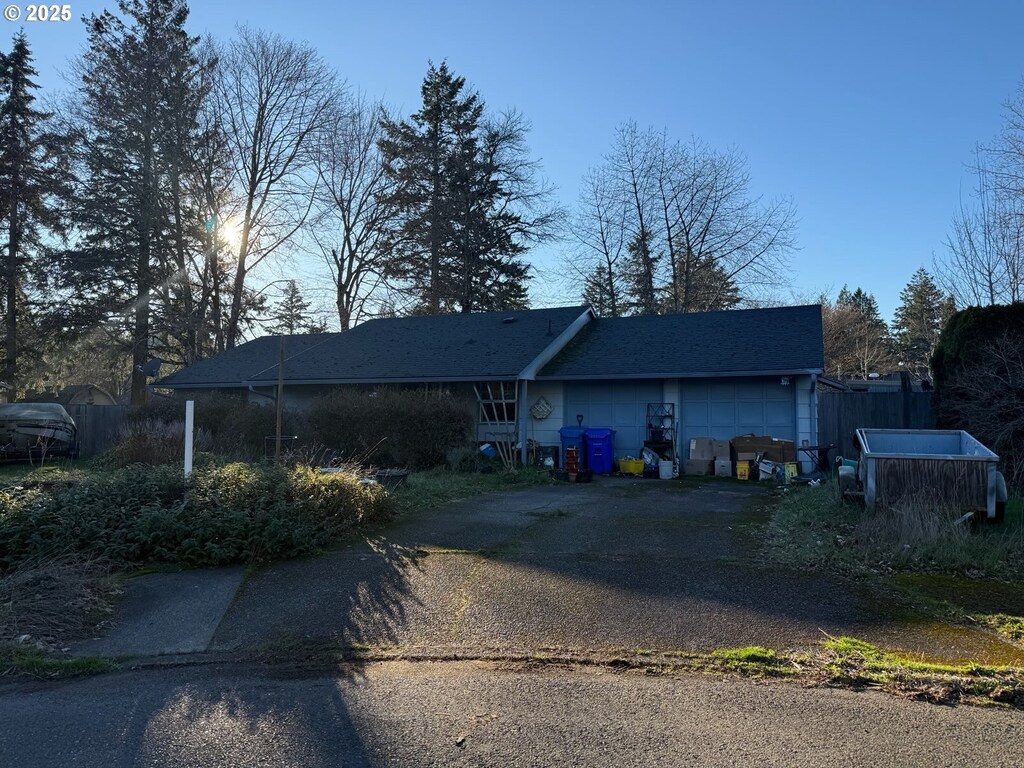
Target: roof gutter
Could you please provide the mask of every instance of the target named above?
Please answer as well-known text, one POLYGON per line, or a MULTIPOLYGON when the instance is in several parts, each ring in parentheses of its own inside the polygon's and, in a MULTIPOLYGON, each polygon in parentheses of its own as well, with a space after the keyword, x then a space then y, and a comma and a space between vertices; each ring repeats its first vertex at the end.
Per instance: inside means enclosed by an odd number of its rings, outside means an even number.
POLYGON ((556 374, 537 376, 539 380, 565 381, 588 380, 613 380, 620 379, 624 380, 682 378, 708 378, 789 376, 821 374, 821 369, 792 369, 733 371, 684 372, 656 372, 633 374, 620 373, 604 374, 583 374, 561 375, 556 374))
MULTIPOLYGON (((508 381, 516 379, 517 373, 512 372, 501 375, 479 375, 428 377, 364 378, 298 379, 285 378, 284 383, 289 386, 302 385, 379 384, 430 383, 450 383, 492 381, 508 381)), ((179 382, 154 385, 159 388, 172 389, 201 389, 271 387, 276 386, 276 380, 268 379, 264 381, 243 380, 213 383, 201 383, 179 382)))
POLYGON ((518 380, 535 380, 540 369, 558 354, 580 331, 586 325, 597 316, 589 307, 549 344, 518 375, 518 380))

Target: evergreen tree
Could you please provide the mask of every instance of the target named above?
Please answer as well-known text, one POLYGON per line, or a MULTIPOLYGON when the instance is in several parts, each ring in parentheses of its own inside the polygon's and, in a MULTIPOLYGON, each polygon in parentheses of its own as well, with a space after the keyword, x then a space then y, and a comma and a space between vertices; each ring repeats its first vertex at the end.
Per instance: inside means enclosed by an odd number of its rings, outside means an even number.
POLYGON ((179 262, 184 248, 191 247, 197 234, 182 218, 188 215, 181 198, 180 181, 195 156, 193 144, 200 94, 182 92, 199 85, 198 38, 190 37, 184 27, 189 12, 185 0, 119 0, 120 17, 108 11, 87 18, 88 46, 80 62, 81 86, 79 113, 83 183, 75 216, 83 235, 78 247, 66 254, 61 271, 76 300, 72 302, 79 324, 97 325, 113 317, 121 317, 132 360, 131 402, 144 401, 146 382, 142 369, 161 330, 154 320, 181 318, 181 313, 169 311, 175 296, 188 289, 179 262), (165 311, 154 314, 154 306, 162 297, 165 311))
POLYGON ((667 314, 678 312, 704 312, 731 309, 738 305, 742 299, 740 289, 736 282, 717 261, 710 259, 690 259, 683 270, 677 270, 675 283, 671 282, 667 288, 667 296, 662 303, 661 311, 667 314))
POLYGON ((603 264, 598 264, 592 273, 585 277, 581 299, 584 303, 592 307, 599 317, 618 317, 620 312, 617 300, 618 287, 616 286, 607 266, 603 264))
POLYGON ((44 239, 47 234, 63 234, 62 202, 69 196, 70 174, 62 148, 63 140, 47 125, 52 115, 36 108, 34 91, 38 88, 33 79, 37 74, 24 32, 15 36, 10 54, 0 56, 0 212, 4 236, 2 281, 5 334, 3 367, 0 376, 14 391, 7 393, 12 397, 18 388, 20 347, 19 318, 25 313, 26 305, 23 281, 29 260, 44 253, 44 239))
POLYGON ((866 379, 872 373, 886 374, 894 369, 892 338, 888 327, 881 315, 875 297, 859 287, 851 292, 845 284, 838 295, 834 308, 839 327, 835 333, 842 343, 836 350, 838 357, 834 362, 844 375, 856 375, 866 379))
POLYGON ((321 333, 326 330, 325 325, 311 316, 310 309, 310 303, 303 297, 295 280, 287 280, 281 298, 269 318, 269 322, 265 326, 266 332, 277 335, 291 335, 307 333, 321 333))
POLYGON ((398 214, 389 232, 391 256, 386 273, 404 283, 417 311, 431 314, 526 307, 529 267, 522 258, 528 242, 545 237, 554 213, 540 209, 547 192, 536 183, 532 174, 533 165, 525 157, 525 123, 514 112, 492 122, 484 119, 484 103, 475 92, 466 92, 464 78, 456 77, 443 62, 439 68, 431 65, 421 87, 422 107, 406 121, 384 120, 380 146, 386 173, 395 188, 388 201, 398 214))
POLYGON ((930 360, 944 326, 955 310, 953 297, 943 293, 927 270, 919 267, 900 294, 900 304, 896 311, 892 325, 898 358, 901 364, 909 371, 920 378, 927 377, 929 370, 930 360))
POLYGON ((656 286, 656 278, 658 257, 652 250, 653 234, 647 228, 641 228, 640 232, 627 243, 627 255, 624 268, 626 291, 630 298, 634 314, 643 315, 656 314, 659 302, 658 290, 656 286))

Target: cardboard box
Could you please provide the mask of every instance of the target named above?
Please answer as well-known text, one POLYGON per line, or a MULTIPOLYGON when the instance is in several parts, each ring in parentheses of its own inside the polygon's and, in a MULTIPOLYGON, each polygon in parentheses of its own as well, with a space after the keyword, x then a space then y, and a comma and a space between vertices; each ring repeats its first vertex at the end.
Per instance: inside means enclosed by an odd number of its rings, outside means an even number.
POLYGON ((714 461, 709 459, 708 460, 700 459, 690 459, 685 462, 685 475, 711 475, 714 471, 714 461))
POLYGON ((768 449, 772 444, 772 438, 769 436, 760 436, 749 434, 734 437, 731 442, 733 451, 737 453, 761 453, 768 449))
POLYGON ((716 439, 712 441, 712 448, 715 460, 731 460, 731 450, 730 441, 726 440, 720 440, 716 439))
POLYGON ((748 462, 756 462, 761 458, 761 453, 754 451, 744 451, 735 453, 735 461, 739 463, 748 462))
POLYGON ((700 437, 702 438, 692 438, 690 441, 689 458, 693 460, 700 460, 711 461, 715 458, 714 454, 713 441, 709 438, 700 437))
POLYGON ((772 439, 764 451, 766 458, 774 462, 779 463, 796 462, 796 453, 794 441, 772 439))
POLYGON ((732 477, 733 472, 732 469, 732 463, 730 459, 716 459, 714 462, 714 475, 720 477, 732 477))
POLYGON ((749 480, 752 475, 752 462, 746 461, 736 463, 736 477, 740 480, 749 480))

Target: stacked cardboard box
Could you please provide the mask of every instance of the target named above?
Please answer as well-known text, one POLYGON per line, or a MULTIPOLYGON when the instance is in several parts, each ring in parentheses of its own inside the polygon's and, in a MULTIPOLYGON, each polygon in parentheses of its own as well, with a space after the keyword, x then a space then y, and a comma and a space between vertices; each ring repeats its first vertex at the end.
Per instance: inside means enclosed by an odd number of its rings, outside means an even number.
POLYGON ((714 473, 714 441, 709 438, 700 437, 690 439, 688 460, 685 465, 685 475, 709 475, 714 473))
POLYGON ((733 458, 737 465, 744 464, 751 468, 748 472, 750 477, 754 477, 759 473, 761 479, 766 479, 773 476, 775 465, 784 465, 796 461, 796 449, 793 441, 776 439, 769 436, 749 434, 734 437, 732 441, 733 453, 733 458), (753 472, 754 465, 758 467, 758 473, 753 472))
POLYGON ((733 467, 731 457, 731 445, 729 440, 712 440, 712 445, 714 456, 714 475, 721 477, 731 477, 733 474, 733 467))

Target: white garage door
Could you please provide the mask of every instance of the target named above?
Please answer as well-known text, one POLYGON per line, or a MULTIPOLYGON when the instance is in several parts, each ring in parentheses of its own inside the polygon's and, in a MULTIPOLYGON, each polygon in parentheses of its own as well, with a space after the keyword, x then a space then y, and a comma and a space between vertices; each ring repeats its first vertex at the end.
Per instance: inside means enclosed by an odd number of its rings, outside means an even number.
POLYGON ((583 415, 583 427, 609 427, 615 430, 614 454, 617 459, 627 455, 638 457, 646 436, 646 409, 649 402, 661 403, 664 396, 662 380, 571 382, 566 383, 564 422, 565 426, 576 426, 578 415, 583 415))
POLYGON ((779 439, 796 440, 796 400, 794 378, 789 378, 790 384, 782 385, 780 377, 764 378, 680 380, 680 426, 684 458, 692 437, 710 437, 718 439, 730 439, 736 435, 747 434, 768 435, 779 439))

